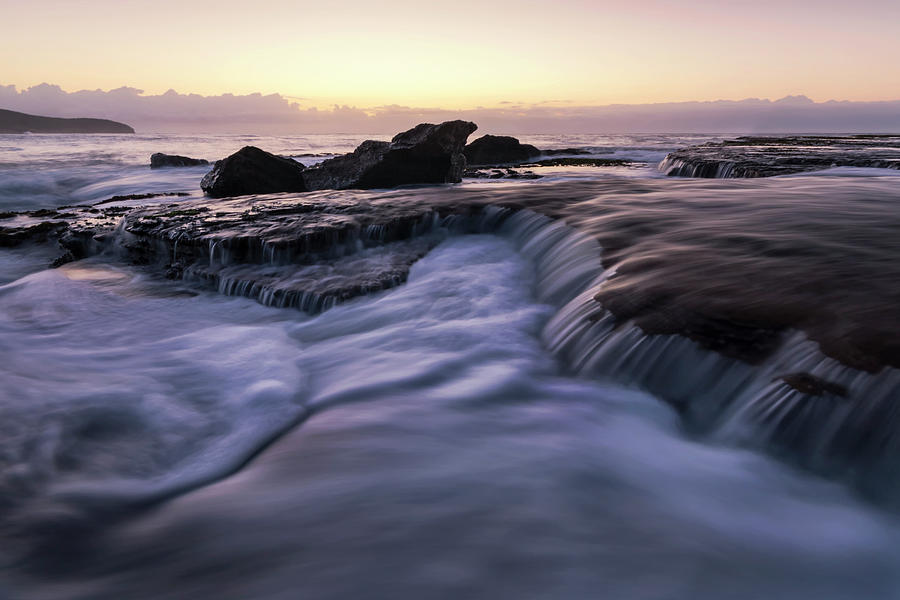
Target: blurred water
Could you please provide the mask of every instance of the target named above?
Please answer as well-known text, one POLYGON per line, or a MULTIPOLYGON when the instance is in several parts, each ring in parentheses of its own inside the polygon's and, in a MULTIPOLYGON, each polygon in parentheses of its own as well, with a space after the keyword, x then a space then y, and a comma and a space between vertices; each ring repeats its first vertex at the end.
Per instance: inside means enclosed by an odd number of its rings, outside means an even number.
MULTIPOLYGON (((149 169, 149 156, 156 152, 184 155, 214 161, 225 157, 247 145, 254 145, 275 154, 289 156, 308 166, 335 154, 350 152, 365 139, 391 139, 383 135, 321 135, 291 136, 139 134, 135 135, 0 135, 0 211, 48 208, 71 204, 95 202, 117 195, 148 193, 185 192, 198 197, 202 195, 198 185, 210 166, 149 169)), ((648 163, 640 172, 643 176, 659 176, 654 167, 668 152, 688 144, 721 139, 713 136, 660 136, 542 135, 522 137, 523 142, 536 144, 541 148, 580 148, 599 158, 624 158, 648 163)), ((585 176, 585 169, 557 169, 545 170, 550 175, 570 174, 585 176)))
MULTIPOLYGON (((630 599, 896 598, 900 589, 900 528, 895 517, 860 500, 846 487, 793 470, 758 453, 693 439, 682 430, 679 416, 659 398, 624 386, 574 377, 541 343, 563 297, 545 273, 535 273, 540 235, 518 241, 491 235, 451 237, 412 267, 407 285, 347 303, 315 317, 152 277, 140 268, 109 264, 101 257, 46 271, 49 249, 22 248, 0 251, 0 598, 573 598, 602 597, 630 599)), ((360 141, 338 135, 302 138, 105 136, 67 142, 59 136, 27 136, 0 140, 0 209, 52 206, 128 193, 197 191, 203 168, 149 170, 149 153, 160 151, 216 159, 250 142, 282 155, 346 152, 360 141)), ((673 209, 701 232, 715 210, 734 216, 725 200, 742 197, 763 203, 773 189, 817 212, 842 200, 814 203, 833 176, 750 184, 696 183, 673 183, 599 174, 610 189, 596 194, 580 222, 655 258, 686 241, 647 224, 672 222, 673 209)), ((670 145, 699 141, 675 136, 559 136, 524 139, 541 147, 589 147, 596 156, 656 157, 670 145)), ((888 226, 877 215, 889 201, 893 179, 860 177, 842 184, 875 207, 859 219, 878 231, 888 226)), ((723 238, 743 223, 766 229, 765 214, 752 210, 741 222, 723 222, 716 229, 723 238)), ((588 275, 562 259, 552 266, 568 285, 588 275)), ((699 235, 695 251, 719 255, 717 237, 699 235)), ((780 220, 776 243, 792 223, 780 220)), ((761 205, 779 218, 777 202, 761 205)))
POLYGON ((533 267, 506 241, 489 235, 450 239, 413 267, 408 286, 341 306, 312 319, 234 299, 162 288, 130 273, 84 262, 61 271, 39 273, 0 288, 3 335, 3 491, 2 552, 9 587, 26 598, 294 598, 299 590, 312 597, 586 597, 598 592, 621 598, 890 597, 898 584, 900 530, 892 519, 857 501, 844 488, 790 471, 756 454, 695 443, 680 433, 677 416, 659 400, 627 389, 566 378, 540 344, 539 333, 553 309, 532 299, 533 267), (308 420, 238 474, 142 515, 109 518, 140 496, 184 489, 234 468, 279 428, 300 417, 308 420))

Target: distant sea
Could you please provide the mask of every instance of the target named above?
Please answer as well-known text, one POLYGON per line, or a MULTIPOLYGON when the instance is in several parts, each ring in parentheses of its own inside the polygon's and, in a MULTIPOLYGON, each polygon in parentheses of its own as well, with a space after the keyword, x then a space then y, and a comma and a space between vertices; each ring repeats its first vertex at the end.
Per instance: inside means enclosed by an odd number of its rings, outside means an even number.
MULTIPOLYGON (((350 152, 365 139, 389 140, 391 136, 358 134, 346 135, 272 136, 235 135, 55 135, 0 135, 0 211, 48 208, 62 205, 98 201, 117 195, 164 192, 186 192, 200 196, 199 180, 209 167, 149 170, 149 156, 156 152, 184 155, 214 161, 225 157, 246 145, 253 145, 276 154, 292 157, 308 166, 336 154, 350 152)), ((656 164, 669 152, 684 146, 718 139, 722 136, 684 135, 623 135, 619 136, 583 135, 518 136, 522 141, 543 148, 585 148, 600 158, 626 158, 646 162, 645 175, 654 176, 656 164)))

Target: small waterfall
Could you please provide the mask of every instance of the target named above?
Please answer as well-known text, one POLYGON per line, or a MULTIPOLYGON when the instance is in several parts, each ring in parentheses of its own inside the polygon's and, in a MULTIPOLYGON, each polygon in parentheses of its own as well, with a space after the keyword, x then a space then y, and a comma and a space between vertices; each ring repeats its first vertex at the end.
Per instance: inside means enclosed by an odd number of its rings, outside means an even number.
POLYGON ((888 367, 875 374, 850 368, 822 354, 817 345, 798 332, 790 337, 775 356, 761 366, 757 375, 757 385, 741 394, 722 417, 715 434, 717 438, 775 451, 819 472, 847 477, 870 495, 892 502, 900 501, 900 408, 897 403, 900 398, 900 370, 888 367), (784 376, 798 373, 828 385, 803 387, 786 383, 784 376))
POLYGON ((601 269, 601 249, 596 240, 556 220, 523 209, 507 217, 498 231, 514 241, 522 252, 535 262, 539 298, 560 308, 542 331, 545 345, 577 374, 635 386, 670 402, 682 415, 688 429, 724 444, 746 446, 776 454, 809 470, 846 480, 872 498, 896 505, 900 498, 900 370, 886 367, 876 374, 856 370, 824 355, 816 344, 799 331, 784 335, 779 350, 757 366, 709 350, 681 335, 649 335, 631 322, 620 322, 594 298, 598 290, 615 272, 601 269))
POLYGON ((565 304, 598 278, 602 274, 601 249, 599 243, 592 237, 568 226, 563 222, 526 210, 515 213, 504 221, 498 232, 514 241, 520 251, 534 262, 537 273, 537 294, 541 301, 557 306, 565 304))
MULTIPOLYGON (((594 298, 597 292, 615 273, 602 267, 602 251, 596 239, 557 220, 531 211, 494 206, 410 211, 393 220, 349 225, 343 222, 297 230, 293 236, 270 231, 190 238, 173 234, 170 238, 138 236, 121 227, 116 231, 116 248, 183 265, 178 275, 212 286, 222 294, 250 297, 266 305, 317 313, 352 298, 405 283, 411 265, 447 236, 474 233, 497 233, 512 241, 535 265, 537 298, 558 308, 542 333, 545 345, 573 371, 583 376, 607 379, 641 388, 671 403, 681 413, 689 429, 724 443, 749 446, 779 454, 812 470, 847 478, 873 496, 900 497, 900 440, 900 407, 900 371, 887 368, 876 374, 854 370, 824 356, 815 344, 799 333, 786 334, 778 351, 757 366, 718 353, 680 335, 648 335, 633 323, 619 321, 594 298)), ((726 177, 740 176, 729 162, 700 168, 668 157, 659 168, 684 169, 726 177)))
POLYGON ((641 388, 671 403, 683 416, 688 428, 723 443, 742 445, 774 453, 815 472, 846 479, 872 497, 890 503, 900 502, 900 370, 888 368, 874 374, 853 369, 825 356, 815 344, 798 331, 787 336, 780 349, 761 365, 751 365, 706 349, 690 339, 676 335, 648 335, 631 322, 620 323, 593 298, 597 290, 613 273, 605 273, 559 310, 547 324, 543 334, 546 345, 574 371, 582 376, 599 377, 641 388))
POLYGON ((657 165, 657 170, 669 176, 700 178, 733 178, 756 177, 752 170, 736 166, 736 162, 725 160, 686 160, 669 154, 657 165))

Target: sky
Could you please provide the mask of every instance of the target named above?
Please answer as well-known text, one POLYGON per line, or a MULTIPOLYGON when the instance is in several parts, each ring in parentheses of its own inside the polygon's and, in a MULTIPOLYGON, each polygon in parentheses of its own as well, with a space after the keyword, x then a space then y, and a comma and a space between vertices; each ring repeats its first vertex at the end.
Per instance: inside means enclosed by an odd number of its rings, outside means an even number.
POLYGON ((157 96, 169 90, 204 95, 278 94, 302 108, 342 106, 371 107, 394 105, 460 110, 518 105, 563 107, 780 97, 801 93, 818 102, 830 100, 881 101, 900 100, 900 0, 714 0, 625 0, 373 1, 219 0, 204 3, 179 0, 0 0, 0 83, 24 89, 46 82, 70 91, 132 87, 157 96))

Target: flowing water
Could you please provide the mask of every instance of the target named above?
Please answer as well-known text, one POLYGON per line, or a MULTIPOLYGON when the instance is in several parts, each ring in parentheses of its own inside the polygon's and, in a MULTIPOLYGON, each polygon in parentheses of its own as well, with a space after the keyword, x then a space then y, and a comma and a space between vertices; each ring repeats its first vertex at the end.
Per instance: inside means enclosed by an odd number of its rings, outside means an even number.
MULTIPOLYGON (((847 187, 860 199, 859 245, 885 221, 874 217, 897 194, 900 180, 877 173, 838 173, 722 188, 660 178, 654 169, 668 149, 699 141, 670 135, 625 139, 578 136, 528 140, 542 147, 590 147, 593 154, 646 160, 647 166, 627 169, 561 169, 537 183, 462 183, 499 202, 527 189, 551 196, 594 178, 593 207, 562 222, 524 210, 479 234, 462 235, 447 222, 435 226, 430 252, 412 265, 405 284, 349 301, 313 315, 218 292, 191 280, 165 281, 149 269, 98 256, 47 270, 53 250, 40 246, 0 250, 0 598, 621 598, 626 599, 900 598, 900 528, 895 511, 860 497, 854 487, 770 456, 759 437, 786 435, 750 425, 772 423, 773 415, 822 411, 772 381, 785 369, 826 374, 869 398, 895 399, 895 370, 866 373, 841 365, 795 330, 760 365, 730 358, 678 335, 652 335, 584 314, 598 312, 592 295, 617 276, 602 254, 649 253, 634 239, 665 239, 666 248, 716 253, 738 265, 746 256, 729 256, 708 232, 770 226, 753 209, 729 210, 723 197, 773 210, 780 197, 839 214, 847 187), (708 417, 702 432, 685 426, 686 405, 708 417), (674 233, 648 227, 654 220, 689 222, 674 233), (721 226, 704 229, 703 216, 713 214, 721 226)), ((199 198, 198 181, 207 167, 149 170, 148 153, 162 151, 215 159, 248 143, 305 160, 353 148, 359 137, 249 138, 7 136, 0 138, 0 212, 102 200, 117 194, 182 191, 199 198)), ((875 461, 891 478, 892 437, 875 461)), ((779 221, 767 231, 782 244, 794 227, 779 221)), ((813 247, 822 240, 806 229, 793 243, 813 247)), ((887 263, 894 245, 876 246, 887 263)))

